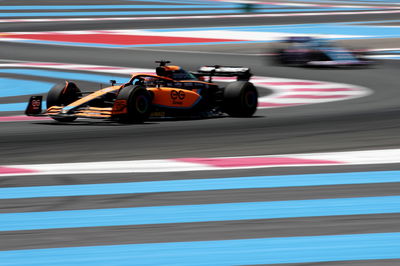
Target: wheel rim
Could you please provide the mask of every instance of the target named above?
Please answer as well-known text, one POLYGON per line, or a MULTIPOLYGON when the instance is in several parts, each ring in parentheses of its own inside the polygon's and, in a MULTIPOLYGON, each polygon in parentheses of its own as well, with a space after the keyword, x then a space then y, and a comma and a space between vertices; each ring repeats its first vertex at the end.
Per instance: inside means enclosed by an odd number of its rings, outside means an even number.
POLYGON ((247 107, 252 108, 257 104, 257 97, 255 92, 251 90, 252 91, 247 91, 244 96, 244 103, 247 107))
POLYGON ((139 95, 136 99, 135 103, 136 109, 139 113, 143 114, 147 112, 148 108, 148 98, 143 95, 139 95))

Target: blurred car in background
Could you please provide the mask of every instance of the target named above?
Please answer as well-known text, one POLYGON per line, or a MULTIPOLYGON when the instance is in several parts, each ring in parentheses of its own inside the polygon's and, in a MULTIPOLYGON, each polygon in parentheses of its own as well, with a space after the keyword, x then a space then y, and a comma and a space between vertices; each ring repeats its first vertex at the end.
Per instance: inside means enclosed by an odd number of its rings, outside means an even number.
POLYGON ((297 36, 295 37, 290 37, 284 40, 277 45, 273 52, 273 59, 274 63, 282 65, 303 66, 364 66, 376 63, 366 57, 370 54, 365 50, 361 50, 349 49, 337 46, 333 42, 329 40, 304 36, 297 36))

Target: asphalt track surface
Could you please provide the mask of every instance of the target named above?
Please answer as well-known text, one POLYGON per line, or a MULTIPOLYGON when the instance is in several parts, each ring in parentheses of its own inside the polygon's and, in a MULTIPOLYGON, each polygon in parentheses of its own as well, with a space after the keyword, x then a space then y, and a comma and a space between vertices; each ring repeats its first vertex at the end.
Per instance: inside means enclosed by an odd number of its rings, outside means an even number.
MULTIPOLYGON (((249 46, 236 46, 237 56, 218 54, 220 47, 210 45, 202 49, 216 54, 181 53, 174 47, 159 49, 111 49, 56 46, 0 42, 0 50, 4 61, 17 60, 73 63, 152 68, 155 60, 167 59, 188 69, 195 69, 199 66, 210 64, 251 66, 255 75, 338 82, 359 85, 372 89, 374 94, 359 99, 295 107, 259 110, 254 118, 249 119, 228 117, 202 120, 164 121, 152 121, 139 125, 123 125, 107 122, 82 120, 72 124, 63 124, 47 121, 0 123, 0 165, 44 163, 81 162, 104 160, 158 159, 169 158, 198 157, 242 156, 400 148, 400 116, 398 75, 400 64, 394 61, 384 61, 373 68, 341 69, 318 69, 271 66, 264 57, 244 54, 253 52, 249 46)), ((191 223, 176 223, 161 225, 123 226, 0 232, 0 250, 6 250, 146 243, 302 236, 400 232, 399 213, 389 214, 352 215, 344 216, 191 223)), ((253 189, 218 191, 180 192, 119 195, 0 200, 0 213, 6 213, 176 205, 339 198, 392 196, 400 193, 399 183, 253 189)), ((368 171, 399 170, 400 164, 387 165, 284 168, 168 173, 37 176, 5 177, 0 179, 1 187, 7 187, 82 184, 233 177, 368 171)), ((249 20, 233 19, 198 21, 185 21, 185 26, 246 25, 339 21, 380 20, 383 15, 365 15, 361 17, 287 17, 276 20, 249 20)), ((25 25, 20 24, 0 25, 1 31, 26 31, 123 28, 132 26, 122 22, 98 23, 63 23, 48 25, 42 23, 25 25)), ((306 265, 400 265, 400 260, 321 262, 306 265)), ((140 22, 133 27, 160 27, 161 23, 140 22)), ((162 27, 180 27, 180 21, 170 21, 162 27)), ((17 113, 11 112, 2 115, 13 115, 17 113)))

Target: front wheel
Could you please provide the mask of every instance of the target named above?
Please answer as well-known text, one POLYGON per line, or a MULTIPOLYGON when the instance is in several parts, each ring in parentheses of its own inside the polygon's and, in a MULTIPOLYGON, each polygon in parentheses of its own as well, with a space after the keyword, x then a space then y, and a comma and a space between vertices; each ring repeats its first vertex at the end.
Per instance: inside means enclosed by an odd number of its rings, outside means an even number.
MULTIPOLYGON (((77 100, 82 96, 81 92, 75 83, 66 81, 65 83, 61 83, 54 86, 52 88, 47 95, 46 102, 47 108, 54 106, 66 106, 73 102, 77 100)), ((72 116, 70 117, 51 117, 55 120, 61 122, 71 122, 77 119, 77 117, 72 116)))
POLYGON ((113 116, 114 119, 121 123, 142 123, 148 119, 150 115, 151 109, 151 97, 149 93, 144 86, 137 85, 135 86, 129 86, 122 88, 117 97, 114 104, 114 110, 117 110, 119 113, 113 116))
POLYGON ((230 83, 225 89, 224 92, 223 110, 229 115, 235 117, 251 117, 255 112, 257 108, 258 100, 258 94, 257 90, 253 84, 247 81, 238 81, 230 83))

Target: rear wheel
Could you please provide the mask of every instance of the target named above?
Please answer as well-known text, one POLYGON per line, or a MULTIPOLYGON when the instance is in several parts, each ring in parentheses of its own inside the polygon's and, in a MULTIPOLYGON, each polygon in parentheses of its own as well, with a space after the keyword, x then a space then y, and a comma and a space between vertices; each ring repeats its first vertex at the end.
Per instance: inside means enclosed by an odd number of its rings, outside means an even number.
POLYGON ((255 112, 257 108, 258 100, 258 94, 256 89, 254 85, 247 81, 238 81, 228 84, 224 91, 224 102, 223 106, 224 111, 231 116, 238 117, 251 117, 255 112))
POLYGON ((126 112, 122 114, 114 115, 114 119, 121 123, 142 123, 148 119, 150 115, 151 109, 151 97, 149 93, 144 86, 128 86, 122 89, 121 90, 116 98, 116 102, 122 102, 126 103, 126 112))
MULTIPOLYGON (((48 93, 46 101, 47 108, 54 106, 66 106, 73 102, 77 100, 81 97, 81 92, 75 83, 71 82, 67 82, 65 83, 61 83, 54 86, 48 93)), ((52 117, 54 120, 62 122, 70 122, 76 120, 78 117, 52 117)))

